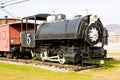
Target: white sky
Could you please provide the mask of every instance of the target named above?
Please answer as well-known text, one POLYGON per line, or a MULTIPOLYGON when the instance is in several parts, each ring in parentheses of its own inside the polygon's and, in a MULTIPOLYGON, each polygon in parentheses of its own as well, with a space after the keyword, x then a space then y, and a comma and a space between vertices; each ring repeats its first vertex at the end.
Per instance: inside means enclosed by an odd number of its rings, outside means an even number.
MULTIPOLYGON (((67 14, 72 13, 77 13, 81 14, 81 11, 85 9, 89 10, 88 11, 88 13, 93 14, 97 14, 101 19, 104 25, 111 24, 120 24, 120 0, 32 0, 22 3, 10 6, 3 8, 6 10, 8 10, 13 13, 19 17, 22 17, 36 14, 41 13, 51 13, 52 10, 55 10, 57 15, 58 12, 59 13, 67 14)), ((0 17, 2 17, 6 15, 1 9, 0 12, 0 17)), ((15 1, 19 1, 21 0, 17 0, 15 1)))

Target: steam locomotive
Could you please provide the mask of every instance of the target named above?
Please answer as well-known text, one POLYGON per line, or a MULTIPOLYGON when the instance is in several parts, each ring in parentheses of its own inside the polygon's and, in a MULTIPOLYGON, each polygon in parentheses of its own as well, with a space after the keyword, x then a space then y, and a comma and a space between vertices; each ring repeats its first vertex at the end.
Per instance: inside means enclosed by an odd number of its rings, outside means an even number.
POLYGON ((84 16, 80 15, 76 15, 68 19, 66 17, 64 14, 56 14, 58 15, 50 14, 38 14, 36 15, 25 17, 22 19, 21 30, 21 44, 20 51, 25 52, 29 51, 34 57, 36 56, 43 61, 56 61, 62 64, 66 63, 67 62, 80 62, 80 63, 84 60, 94 60, 92 59, 103 60, 106 56, 107 52, 104 48, 104 45, 107 45, 108 33, 108 31, 103 27, 102 23, 98 17, 96 16, 98 15, 88 15, 84 16), (34 22, 34 26, 32 27, 28 27, 30 20, 33 24, 34 22), (37 23, 39 22, 40 24, 37 23))
POLYGON ((30 16, 22 18, 22 21, 12 23, 3 25, 1 25, 0 30, 1 37, 0 38, 0 54, 5 55, 7 55, 8 58, 17 58, 27 56, 31 58, 35 58, 39 59, 43 61, 54 61, 58 62, 62 64, 71 62, 76 63, 82 63, 83 61, 98 60, 102 60, 105 58, 106 58, 107 51, 104 49, 104 45, 107 45, 108 33, 108 31, 103 27, 102 23, 98 17, 96 16, 98 15, 88 15, 84 16, 80 15, 75 15, 70 18, 66 18, 66 15, 62 14, 55 14, 57 15, 51 14, 38 14, 36 15, 30 16))

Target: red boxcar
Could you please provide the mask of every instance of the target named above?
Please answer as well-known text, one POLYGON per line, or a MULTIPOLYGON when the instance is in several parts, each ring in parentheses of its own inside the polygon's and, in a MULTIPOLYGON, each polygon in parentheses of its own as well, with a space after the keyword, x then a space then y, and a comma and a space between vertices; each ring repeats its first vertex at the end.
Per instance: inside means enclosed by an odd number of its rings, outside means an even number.
POLYGON ((4 51, 9 52, 10 50, 10 46, 13 45, 20 45, 20 34, 21 28, 19 27, 21 27, 20 23, 11 23, 13 24, 9 24, 1 25, 0 28, 0 51, 4 51))

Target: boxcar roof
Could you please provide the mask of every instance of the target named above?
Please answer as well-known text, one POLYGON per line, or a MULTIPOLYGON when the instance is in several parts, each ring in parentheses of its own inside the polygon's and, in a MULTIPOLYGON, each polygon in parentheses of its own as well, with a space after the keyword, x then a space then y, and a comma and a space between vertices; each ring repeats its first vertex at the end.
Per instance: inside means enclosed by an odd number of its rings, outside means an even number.
MULTIPOLYGON (((7 24, 4 24, 0 25, 0 27, 3 26, 7 26, 20 25, 21 27, 21 22, 20 21, 16 22, 7 24)), ((34 25, 34 23, 28 22, 29 25, 34 25)), ((23 22, 24 25, 27 23, 23 22)), ((37 25, 37 24, 36 23, 36 25, 37 25)))
POLYGON ((35 15, 30 16, 26 17, 23 17, 23 19, 26 19, 35 20, 33 19, 40 20, 44 21, 48 19, 46 18, 52 14, 37 14, 35 15))

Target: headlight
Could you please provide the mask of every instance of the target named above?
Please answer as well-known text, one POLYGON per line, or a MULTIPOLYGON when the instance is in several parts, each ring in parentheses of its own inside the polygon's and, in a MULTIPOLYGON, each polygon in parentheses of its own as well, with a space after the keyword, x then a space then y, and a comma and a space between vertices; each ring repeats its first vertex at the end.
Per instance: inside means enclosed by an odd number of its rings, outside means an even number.
POLYGON ((96 23, 94 22, 98 20, 98 19, 97 15, 93 15, 91 16, 90 17, 90 24, 92 23, 96 23))
POLYGON ((98 17, 97 15, 93 15, 94 22, 95 21, 97 21, 98 17))

